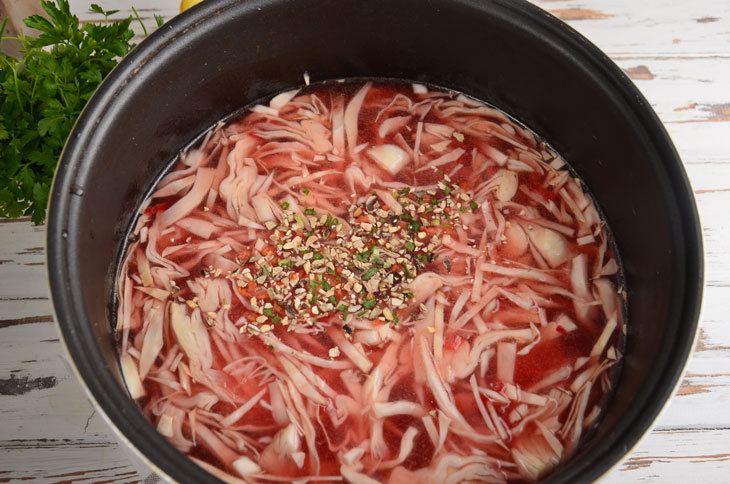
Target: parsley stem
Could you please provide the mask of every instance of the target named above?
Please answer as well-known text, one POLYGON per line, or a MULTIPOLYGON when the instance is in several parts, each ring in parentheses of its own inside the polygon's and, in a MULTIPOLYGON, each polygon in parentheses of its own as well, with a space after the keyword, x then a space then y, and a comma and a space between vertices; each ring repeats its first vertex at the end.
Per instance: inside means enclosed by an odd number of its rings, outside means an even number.
POLYGON ((140 24, 143 30, 145 37, 148 36, 148 32, 138 13, 136 9, 132 6, 131 8, 136 18, 140 24))

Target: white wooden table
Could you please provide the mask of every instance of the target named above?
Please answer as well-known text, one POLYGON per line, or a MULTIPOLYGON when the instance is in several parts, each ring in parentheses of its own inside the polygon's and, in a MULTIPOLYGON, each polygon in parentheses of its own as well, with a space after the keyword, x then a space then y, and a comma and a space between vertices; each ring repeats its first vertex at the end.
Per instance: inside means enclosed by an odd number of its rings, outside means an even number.
MULTIPOLYGON (((623 463, 607 476, 606 483, 659 483, 730 482, 730 278, 730 222, 726 214, 730 204, 730 0, 536 0, 537 4, 567 21, 612 57, 634 80, 664 122, 682 156, 696 194, 704 228, 706 255, 706 282, 704 312, 697 347, 681 387, 653 430, 623 463)), ((52 319, 45 278, 44 257, 44 229, 22 220, 0 220, 0 482, 105 483, 139 483, 139 478, 100 416, 95 413, 62 357, 64 351, 52 319)), ((179 0, 95 0, 105 8, 121 9, 119 16, 128 14, 133 3, 150 28, 154 12, 168 19, 177 13, 179 0)), ((71 0, 72 7, 82 20, 99 19, 86 11, 91 0, 71 0)))

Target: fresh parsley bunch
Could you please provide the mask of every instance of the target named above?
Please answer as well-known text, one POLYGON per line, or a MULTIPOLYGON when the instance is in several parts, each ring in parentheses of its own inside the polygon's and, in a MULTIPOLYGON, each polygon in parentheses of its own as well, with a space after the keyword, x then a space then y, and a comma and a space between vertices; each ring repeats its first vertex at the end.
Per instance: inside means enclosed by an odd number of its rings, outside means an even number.
MULTIPOLYGON (((92 11, 102 14, 106 21, 102 24, 80 24, 79 19, 71 13, 68 0, 40 1, 49 19, 36 15, 23 20, 28 27, 42 31, 36 39, 22 35, 17 38, 23 45, 24 57, 20 60, 0 53, 0 217, 30 216, 35 225, 43 222, 52 178, 62 149, 76 119, 86 103, 101 82, 112 69, 134 46, 131 42, 134 34, 130 27, 132 17, 118 21, 108 21, 108 16, 118 11, 106 11, 97 5, 91 5, 92 11)), ((7 18, 0 29, 1 36, 7 22, 7 18)))

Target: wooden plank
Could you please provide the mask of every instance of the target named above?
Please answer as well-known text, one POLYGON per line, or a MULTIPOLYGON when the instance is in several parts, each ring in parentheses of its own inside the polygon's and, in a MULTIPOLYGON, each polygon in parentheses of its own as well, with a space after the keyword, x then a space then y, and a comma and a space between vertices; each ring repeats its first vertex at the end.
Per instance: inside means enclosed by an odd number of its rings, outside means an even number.
POLYGON ((703 121, 721 122, 730 120, 730 93, 727 88, 730 78, 730 45, 728 55, 722 58, 710 57, 685 58, 679 57, 647 57, 619 56, 614 58, 618 66, 624 70, 642 92, 665 124, 685 123, 703 121))
MULTIPOLYGON (((46 281, 46 275, 44 249, 45 243, 45 227, 35 227, 26 221, 16 222, 0 223, 0 269, 0 320, 5 318, 5 312, 4 305, 7 300, 26 300, 36 298, 48 298, 48 291, 46 281)), ((51 313, 45 311, 46 315, 51 313)))
POLYGON ((47 438, 66 439, 83 439, 90 441, 109 440, 109 429, 87 400, 68 363, 54 323, 35 323, 26 325, 17 325, 0 329, 0 417, 0 434, 3 440, 22 440, 47 438))
MULTIPOLYGON (((726 309, 730 294, 730 256, 726 243, 730 238, 730 223, 726 214, 730 201, 730 127, 728 116, 730 73, 730 38, 726 34, 730 25, 730 4, 724 0, 704 0, 697 2, 614 0, 539 0, 534 3, 559 15, 604 50, 628 73, 663 120, 682 157, 695 190, 704 228, 707 257, 707 287, 700 337, 686 377, 678 393, 659 420, 657 427, 604 482, 608 483, 720 482, 725 478, 730 449, 730 418, 724 410, 730 402, 730 328, 726 309)), ((42 482, 136 482, 140 481, 110 430, 86 400, 80 386, 62 358, 63 350, 55 327, 51 322, 43 262, 43 227, 33 227, 26 221, 0 223, 0 440, 0 483, 24 480, 42 482)), ((149 30, 153 30, 155 11, 167 19, 178 12, 179 0, 150 0, 138 11, 149 30)), ((121 9, 114 19, 130 15, 133 0, 96 0, 106 9, 121 9)), ((89 0, 71 0, 71 6, 83 21, 98 21, 100 16, 87 12, 89 0)), ((135 22, 133 27, 139 35, 142 28, 135 22)))
MULTIPOLYGON (((676 123, 665 125, 685 164, 700 163, 730 163, 730 143, 721 143, 717 141, 727 137, 730 132, 730 122, 711 122, 709 123, 676 123)), ((717 182, 728 181, 724 179, 717 182)), ((710 171, 714 167, 708 167, 710 171)))
POLYGON ((0 463, 4 463, 0 469, 0 483, 27 482, 62 484, 70 484, 80 482, 102 484, 135 484, 141 482, 136 470, 130 464, 124 451, 114 442, 101 442, 93 443, 83 440, 55 440, 43 439, 0 443, 0 463))
POLYGON ((725 429, 705 430, 656 431, 647 436, 620 467, 612 472, 603 482, 607 484, 643 483, 677 483, 724 482, 730 458, 730 430, 725 429))
POLYGON ((671 0, 634 1, 622 0, 566 0, 532 0, 535 4, 563 19, 611 56, 622 54, 637 55, 641 54, 682 56, 711 55, 730 52, 730 38, 726 35, 730 4, 724 0, 703 0, 699 2, 678 2, 671 0))

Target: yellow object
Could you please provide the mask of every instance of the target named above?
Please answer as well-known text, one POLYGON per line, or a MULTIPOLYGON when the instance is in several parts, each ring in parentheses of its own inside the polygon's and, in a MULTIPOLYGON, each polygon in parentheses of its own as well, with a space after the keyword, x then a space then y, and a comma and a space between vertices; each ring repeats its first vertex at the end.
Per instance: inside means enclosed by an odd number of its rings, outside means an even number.
POLYGON ((204 0, 183 0, 181 1, 180 10, 181 12, 186 10, 191 7, 197 4, 202 2, 204 0))

